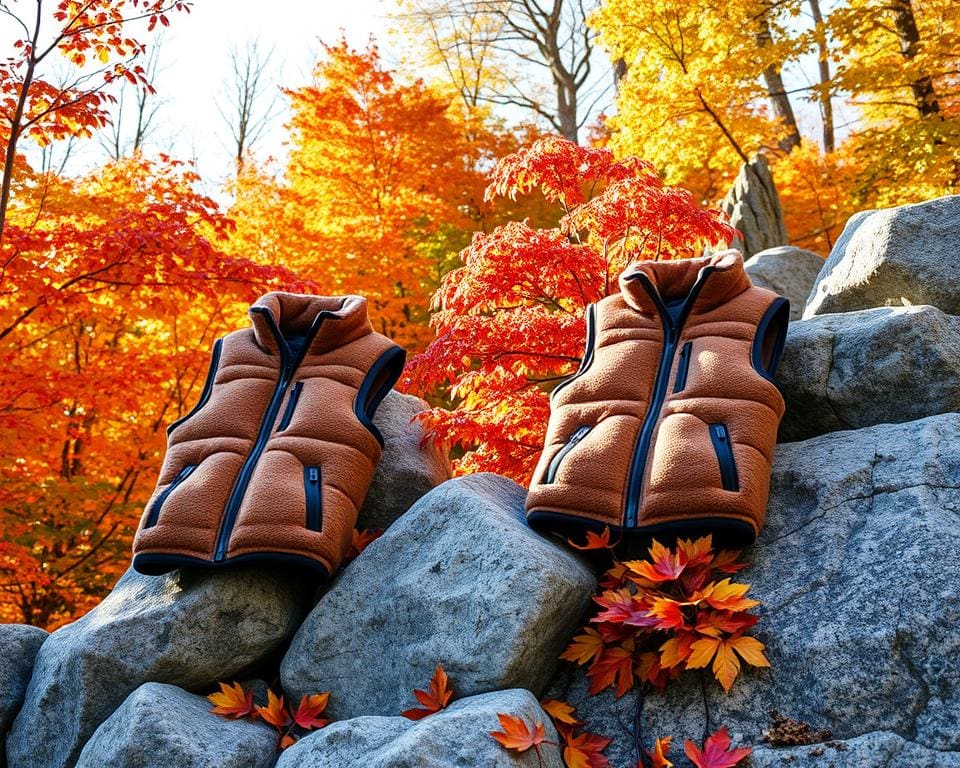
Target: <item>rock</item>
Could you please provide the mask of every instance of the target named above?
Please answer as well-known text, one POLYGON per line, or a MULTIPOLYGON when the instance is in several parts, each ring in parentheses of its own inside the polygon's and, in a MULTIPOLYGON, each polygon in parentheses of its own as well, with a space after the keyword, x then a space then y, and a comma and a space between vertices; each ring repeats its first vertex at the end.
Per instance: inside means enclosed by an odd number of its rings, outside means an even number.
POLYGON ((83 749, 76 764, 78 768, 161 768, 272 768, 276 763, 277 732, 266 724, 217 716, 210 712, 211 704, 206 698, 188 693, 175 686, 156 683, 148 683, 138 687, 108 719, 98 728, 83 749))
POLYGON ((48 633, 38 627, 16 624, 2 624, 0 628, 0 766, 5 765, 3 744, 8 730, 22 703, 24 695, 33 667, 35 658, 48 633))
POLYGON ((826 261, 804 311, 804 317, 883 306, 918 305, 933 305, 950 314, 960 314, 960 262, 956 258, 955 247, 960 234, 960 196, 949 196, 922 203, 887 209, 860 212, 850 218, 826 261))
POLYGON ((750 758, 749 765, 753 768, 831 768, 960 768, 960 752, 943 752, 930 749, 909 741, 894 733, 880 731, 843 741, 835 741, 798 747, 776 749, 767 747, 756 748, 750 758))
MULTIPOLYGON (((727 695, 709 678, 705 691, 712 730, 726 724, 736 742, 758 746, 772 709, 809 724, 815 730, 829 729, 837 740, 852 741, 883 729, 903 740, 903 744, 883 735, 890 749, 900 749, 902 755, 944 752, 952 759, 960 750, 960 561, 960 414, 950 413, 902 424, 885 424, 777 446, 768 517, 758 543, 747 556, 753 563, 739 578, 752 585, 750 596, 762 601, 759 625, 751 632, 766 644, 770 670, 746 669, 727 695)), ((547 695, 567 697, 591 730, 616 739, 607 752, 613 765, 628 765, 632 752, 631 725, 636 698, 632 692, 615 702, 609 693, 587 697, 585 677, 580 670, 559 675, 547 695)), ((691 672, 669 686, 665 695, 648 695, 644 709, 644 733, 700 740, 706 720, 698 674, 691 672)), ((836 765, 915 765, 897 759, 836 765)))
POLYGON ((788 240, 781 203, 765 156, 759 154, 749 163, 742 166, 732 188, 721 203, 721 208, 730 218, 730 223, 742 233, 742 238, 735 238, 730 247, 739 248, 747 258, 768 249, 787 244, 788 240))
POLYGON ((754 285, 771 290, 788 299, 791 306, 790 320, 796 320, 800 318, 811 290, 824 263, 824 259, 814 252, 792 246, 781 246, 767 249, 755 254, 745 262, 745 268, 754 285))
POLYGON ((595 584, 591 571, 572 553, 527 528, 523 513, 524 490, 512 481, 489 473, 456 478, 431 491, 356 559, 323 596, 295 636, 281 668, 283 686, 294 701, 308 693, 332 690, 329 712, 338 720, 365 715, 396 715, 415 704, 411 690, 426 687, 438 662, 442 662, 458 697, 518 686, 538 693, 549 678, 559 654, 590 603, 595 584))
POLYGON ((421 446, 424 436, 423 427, 412 419, 429 407, 423 400, 409 395, 404 395, 392 390, 378 408, 374 421, 384 437, 384 449, 365 501, 359 512, 357 527, 361 529, 385 529, 404 513, 423 495, 449 478, 451 473, 448 458, 431 442, 421 446))
POLYGON ((533 750, 523 754, 508 751, 490 737, 489 732, 502 730, 496 714, 501 713, 522 717, 531 726, 538 722, 544 723, 548 741, 557 742, 557 735, 549 719, 531 693, 525 690, 515 689, 480 695, 454 701, 447 710, 415 722, 402 717, 362 717, 337 722, 306 736, 282 754, 276 768, 445 768, 482 766, 486 768, 513 768, 541 766, 545 768, 563 768, 559 747, 545 744, 541 746, 541 762, 533 750))
POLYGON ((880 308, 817 316, 791 324, 777 376, 788 406, 779 433, 780 441, 795 441, 837 430, 913 420, 940 413, 960 411, 960 319, 929 306, 880 308))
POLYGON ((102 603, 80 619, 52 633, 40 649, 24 703, 8 739, 9 768, 67 768, 74 765, 86 741, 131 692, 147 681, 170 683, 188 688, 206 687, 219 680, 229 680, 270 653, 293 633, 304 613, 309 585, 299 576, 259 568, 208 572, 180 570, 161 576, 145 576, 129 570, 102 603))

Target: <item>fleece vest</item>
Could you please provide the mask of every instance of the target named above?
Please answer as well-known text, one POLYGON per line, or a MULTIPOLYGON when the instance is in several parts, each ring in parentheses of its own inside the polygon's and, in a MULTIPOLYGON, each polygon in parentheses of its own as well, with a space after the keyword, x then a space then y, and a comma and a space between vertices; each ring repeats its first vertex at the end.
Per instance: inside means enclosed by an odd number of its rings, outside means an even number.
POLYGON ((620 277, 620 294, 608 296, 588 309, 586 351, 579 371, 554 389, 544 451, 534 475, 526 504, 529 521, 534 527, 567 535, 608 527, 617 535, 666 538, 712 534, 722 546, 742 546, 755 540, 765 517, 773 452, 785 404, 774 377, 784 342, 789 315, 789 302, 772 292, 752 285, 738 251, 726 251, 697 259, 634 262, 620 277))
POLYGON ((215 343, 206 383, 196 406, 167 429, 167 448, 158 483, 143 513, 134 543, 134 568, 151 575, 182 566, 218 567, 236 563, 272 561, 306 566, 327 576, 336 570, 350 545, 357 515, 380 457, 384 440, 371 418, 401 373, 406 352, 372 328, 365 299, 356 295, 334 298, 274 292, 262 297, 248 310, 253 326, 230 333, 215 343))

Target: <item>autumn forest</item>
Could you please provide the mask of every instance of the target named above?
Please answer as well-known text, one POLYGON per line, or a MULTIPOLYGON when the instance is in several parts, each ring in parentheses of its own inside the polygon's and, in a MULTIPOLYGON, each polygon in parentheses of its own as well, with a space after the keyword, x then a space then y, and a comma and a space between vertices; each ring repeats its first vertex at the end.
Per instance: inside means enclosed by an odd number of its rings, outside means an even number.
POLYGON ((410 351, 402 386, 435 406, 424 420, 461 472, 492 470, 525 482, 542 447, 550 388, 580 364, 586 306, 616 289, 616 271, 632 258, 672 258, 727 244, 735 234, 717 207, 745 161, 765 154, 778 189, 790 242, 826 256, 851 213, 960 192, 960 7, 955 0, 541 0, 399 0, 389 5, 391 38, 358 46, 342 38, 321 43, 310 81, 282 87, 284 157, 265 157, 255 142, 270 117, 258 106, 264 83, 257 48, 239 49, 225 123, 231 130, 235 165, 225 186, 200 176, 186 154, 162 153, 142 139, 155 96, 150 61, 157 35, 187 18, 191 4, 180 0, 1 0, 0 18, 11 45, 0 60, 0 355, 0 619, 54 628, 90 610, 127 567, 134 529, 162 462, 166 427, 197 402, 214 340, 243 324, 250 301, 268 290, 367 296, 378 328, 410 351), (109 149, 92 168, 60 162, 68 147, 97 142, 109 149))

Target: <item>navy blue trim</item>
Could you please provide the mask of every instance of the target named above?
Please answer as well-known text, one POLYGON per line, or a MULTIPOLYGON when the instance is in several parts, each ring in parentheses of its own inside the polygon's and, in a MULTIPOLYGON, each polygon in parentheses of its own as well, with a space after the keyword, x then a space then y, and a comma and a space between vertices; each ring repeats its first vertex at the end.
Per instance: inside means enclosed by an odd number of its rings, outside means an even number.
POLYGON ((220 563, 226 559, 230 538, 242 500, 244 496, 253 471, 266 445, 287 389, 297 368, 306 354, 312 341, 325 319, 334 314, 327 311, 319 313, 314 319, 296 356, 292 358, 290 348, 283 336, 272 314, 266 307, 254 306, 249 311, 263 314, 278 345, 281 372, 260 426, 257 437, 236 479, 222 515, 216 541, 214 560, 220 563))
POLYGON ((300 569, 305 568, 328 580, 330 575, 326 567, 316 560, 306 556, 280 552, 264 552, 240 555, 221 561, 215 561, 182 555, 149 553, 136 554, 133 559, 133 568, 139 573, 146 575, 161 575, 182 567, 187 568, 208 569, 245 565, 292 566, 300 569))
POLYGON ((779 296, 768 308, 759 322, 752 347, 751 358, 752 366, 759 374, 779 388, 775 375, 784 349, 790 315, 790 305, 788 300, 779 296), (770 333, 775 333, 771 358, 768 365, 764 365, 763 356, 764 343, 770 333))
POLYGON ((692 341, 687 341, 681 348, 673 392, 677 393, 685 389, 692 348, 692 341))
POLYGON ((354 412, 360 422, 377 440, 382 448, 384 445, 383 435, 373 422, 373 418, 379 405, 393 387, 402 373, 406 357, 406 350, 396 345, 389 348, 376 359, 364 378, 357 392, 354 403, 354 412))
POLYGON ((161 510, 168 497, 172 492, 176 488, 191 475, 198 465, 194 464, 189 464, 184 466, 152 504, 146 520, 144 524, 144 528, 150 528, 156 525, 161 510))
POLYGON ((596 338, 596 307, 594 303, 587 306, 585 315, 586 323, 586 338, 584 355, 577 371, 571 376, 563 380, 555 386, 550 395, 551 402, 556 394, 565 387, 571 384, 586 373, 592 364, 594 358, 596 338))
POLYGON ((718 462, 721 476, 722 488, 727 491, 739 491, 739 480, 730 436, 726 425, 722 423, 709 424, 709 433, 718 462))
POLYGON ((198 412, 209 400, 212 390, 222 351, 222 339, 217 339, 214 344, 212 350, 211 358, 206 379, 198 402, 190 411, 173 422, 166 429, 166 434, 169 436, 173 429, 183 423, 198 412))
POLYGON ((592 429, 592 425, 582 425, 573 432, 560 450, 554 455, 549 464, 542 480, 542 484, 549 484, 554 482, 556 474, 561 463, 569 452, 580 442, 581 442, 592 429))
POLYGON ((634 449, 627 489, 624 517, 624 526, 631 527, 637 525, 644 472, 654 429, 658 420, 664 399, 680 333, 706 280, 715 269, 713 265, 702 268, 684 300, 679 311, 672 312, 667 308, 650 279, 644 272, 637 272, 627 276, 626 280, 638 280, 653 302, 660 316, 664 337, 664 344, 647 412, 634 449))
POLYGON ((740 549, 753 543, 757 537, 753 525, 737 519, 721 517, 699 517, 636 527, 623 527, 547 509, 528 512, 527 520, 530 527, 542 533, 552 533, 563 537, 580 538, 586 530, 602 533, 604 529, 610 528, 612 541, 622 540, 628 547, 646 546, 654 538, 665 545, 678 538, 696 538, 708 534, 712 535, 714 547, 740 549))
POLYGON ((290 396, 285 410, 277 429, 278 432, 286 430, 289 425, 296 407, 300 394, 303 388, 303 381, 297 381, 290 392, 290 396))
POLYGON ((305 523, 308 530, 319 532, 322 527, 322 490, 320 470, 320 466, 304 466, 304 481, 306 514, 305 523))

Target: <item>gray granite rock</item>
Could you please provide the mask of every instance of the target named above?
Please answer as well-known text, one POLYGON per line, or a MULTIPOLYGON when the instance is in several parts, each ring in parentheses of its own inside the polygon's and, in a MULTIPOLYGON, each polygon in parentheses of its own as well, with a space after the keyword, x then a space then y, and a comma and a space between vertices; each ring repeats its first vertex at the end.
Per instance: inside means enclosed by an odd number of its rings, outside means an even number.
POLYGON ((563 768, 556 731, 533 695, 526 690, 514 689, 474 696, 453 702, 448 709, 415 722, 401 717, 366 716, 337 722, 306 736, 282 754, 276 768, 475 768, 481 766, 485 768, 563 768), (488 734, 493 731, 501 731, 497 713, 510 714, 524 719, 531 726, 539 722, 544 724, 548 741, 555 743, 541 745, 539 762, 535 752, 517 753, 506 750, 488 734))
POLYGON ((746 261, 744 266, 754 285, 774 291, 789 300, 791 308, 790 320, 800 319, 810 292, 824 263, 824 258, 810 250, 785 245, 767 249, 757 253, 746 261))
POLYGON ((524 490, 508 479, 487 473, 452 479, 425 496, 346 569, 318 603, 296 634, 281 667, 283 686, 293 699, 318 690, 334 690, 328 711, 338 719, 369 715, 395 715, 414 705, 411 689, 425 688, 438 662, 442 662, 459 697, 517 686, 539 692, 554 669, 558 655, 590 603, 595 584, 591 571, 572 553, 527 528, 523 513, 524 490))
POLYGON ((391 390, 378 408, 374 421, 384 438, 383 452, 366 498, 359 512, 357 527, 361 529, 385 529, 410 508, 419 498, 450 477, 450 466, 446 455, 430 441, 424 442, 424 429, 413 417, 429 407, 423 400, 391 390))
POLYGON ((23 701, 24 694, 33 669, 34 661, 41 645, 48 635, 44 630, 32 626, 16 624, 0 624, 0 768, 6 764, 4 744, 7 732, 23 701))
POLYGON ((299 577, 263 569, 235 569, 219 572, 176 571, 163 576, 145 576, 129 570, 102 603, 80 619, 52 633, 41 647, 22 708, 7 739, 9 768, 72 768, 89 737, 138 686, 149 681, 172 683, 187 688, 208 686, 216 681, 230 679, 270 653, 293 634, 305 611, 308 587, 299 577))
POLYGON ((933 305, 950 314, 960 314, 960 261, 956 257, 956 245, 960 237, 960 196, 949 196, 917 204, 887 209, 860 212, 850 218, 826 261, 804 311, 804 317, 883 306, 933 305))
POLYGON ((960 768, 960 752, 954 751, 946 752, 929 749, 891 732, 878 731, 848 740, 779 749, 767 747, 756 748, 750 758, 750 768, 960 768))
MULTIPOLYGON (((759 625, 751 632, 766 644, 771 669, 746 669, 728 694, 708 679, 705 696, 711 729, 727 724, 734 741, 759 746, 771 709, 831 732, 836 739, 852 743, 879 730, 889 761, 835 763, 839 766, 914 766, 907 756, 917 756, 918 765, 953 765, 960 748, 960 513, 960 414, 950 413, 906 423, 874 426, 777 446, 767 521, 757 545, 747 554, 752 563, 741 578, 752 585, 750 595, 762 601, 759 625)), ((607 751, 613 765, 627 765, 632 757, 632 726, 636 697, 630 693, 616 702, 609 693, 588 697, 583 672, 566 670, 556 678, 547 695, 569 698, 591 729, 616 740, 607 751)), ((698 674, 690 672, 660 695, 647 696, 643 720, 646 733, 700 739, 707 721, 698 674)), ((869 750, 857 746, 854 754, 869 755, 869 750)))
POLYGON ((276 762, 278 738, 276 731, 265 724, 244 719, 232 719, 211 714, 211 703, 204 697, 191 694, 175 686, 156 683, 148 683, 137 688, 107 720, 99 726, 82 751, 76 764, 77 768, 235 768, 272 768, 276 762))
POLYGON ((932 306, 878 308, 818 316, 792 323, 777 376, 788 404, 778 437, 782 441, 795 441, 837 430, 913 420, 940 413, 960 411, 960 316, 947 315, 932 306))
POLYGON ((721 203, 721 208, 730 218, 730 223, 741 232, 743 238, 736 238, 730 246, 740 249, 746 258, 773 247, 785 245, 788 240, 781 203, 765 156, 759 154, 748 164, 742 165, 733 186, 721 203))

